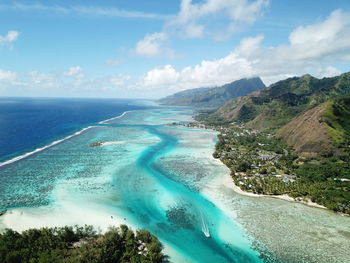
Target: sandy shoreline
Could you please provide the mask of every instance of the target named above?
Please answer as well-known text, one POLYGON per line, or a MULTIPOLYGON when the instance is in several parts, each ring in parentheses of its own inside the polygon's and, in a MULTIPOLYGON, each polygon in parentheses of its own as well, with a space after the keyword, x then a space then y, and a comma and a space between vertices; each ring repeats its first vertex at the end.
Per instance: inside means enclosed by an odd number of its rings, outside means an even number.
POLYGON ((257 194, 249 192, 244 191, 234 183, 233 178, 232 180, 231 175, 225 183, 226 186, 228 186, 237 193, 243 195, 253 197, 261 197, 274 198, 292 202, 296 202, 304 204, 309 206, 314 207, 325 209, 328 209, 322 205, 320 205, 310 200, 306 201, 302 200, 296 200, 286 194, 280 195, 273 195, 257 194))
MULTIPOLYGON (((223 178, 222 186, 223 185, 231 189, 235 192, 239 194, 251 197, 261 197, 274 198, 286 201, 293 202, 301 203, 311 207, 321 208, 324 209, 328 209, 324 206, 316 203, 311 201, 312 200, 297 200, 291 197, 286 194, 280 195, 275 195, 257 194, 249 192, 243 191, 240 187, 235 184, 230 174, 226 174, 228 175, 223 178)), ((228 168, 221 160, 213 157, 211 153, 209 155, 208 153, 208 158, 213 161, 220 165, 224 166, 228 168)), ((214 130, 213 130, 211 131, 218 132, 214 130)), ((208 130, 212 130, 210 129, 205 129, 208 130)), ((201 129, 203 128, 198 128, 201 129)))
POLYGON ((98 207, 88 207, 80 208, 77 206, 72 205, 72 206, 54 208, 52 207, 20 208, 8 210, 5 214, 0 217, 0 232, 7 228, 9 228, 21 232, 31 228, 54 227, 62 227, 68 225, 72 226, 77 225, 92 225, 96 228, 104 232, 111 226, 117 226, 124 224, 132 227, 129 222, 125 220, 118 214, 108 211, 99 210, 98 207))
MULTIPOLYGON (((243 191, 240 187, 235 184, 232 178, 228 173, 227 176, 222 177, 222 185, 224 185, 239 194, 252 197, 261 197, 274 198, 283 200, 293 202, 301 203, 309 206, 314 207, 325 209, 328 209, 324 206, 316 203, 310 200, 304 201, 306 200, 296 200, 286 194, 280 195, 275 195, 257 194, 249 192, 243 191)), ((211 154, 209 158, 217 163, 226 167, 226 165, 219 159, 214 158, 211 154)))

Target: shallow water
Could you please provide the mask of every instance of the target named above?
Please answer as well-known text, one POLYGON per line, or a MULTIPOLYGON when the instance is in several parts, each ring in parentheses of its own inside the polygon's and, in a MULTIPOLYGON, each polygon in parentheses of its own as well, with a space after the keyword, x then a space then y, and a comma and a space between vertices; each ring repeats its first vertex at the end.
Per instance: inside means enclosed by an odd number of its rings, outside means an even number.
POLYGON ((21 229, 34 225, 52 225, 71 223, 91 223, 102 228, 108 225, 124 222, 133 226, 146 228, 159 237, 164 244, 172 262, 262 262, 259 253, 264 257, 265 261, 276 262, 344 262, 349 254, 350 230, 348 219, 320 209, 310 208, 303 205, 267 198, 252 198, 236 194, 229 188, 221 184, 216 196, 210 195, 207 190, 228 173, 228 169, 209 157, 216 142, 216 133, 212 131, 187 128, 180 126, 165 126, 172 121, 191 121, 191 110, 179 108, 158 108, 158 109, 130 112, 122 117, 99 125, 86 131, 79 135, 20 161, 0 168, 1 181, 0 190, 0 210, 18 208, 13 214, 3 216, 0 224, 21 229), (102 147, 89 147, 88 144, 97 141, 109 142, 102 147), (205 237, 208 228, 211 238, 205 237), (225 208, 225 212, 217 206, 225 208))

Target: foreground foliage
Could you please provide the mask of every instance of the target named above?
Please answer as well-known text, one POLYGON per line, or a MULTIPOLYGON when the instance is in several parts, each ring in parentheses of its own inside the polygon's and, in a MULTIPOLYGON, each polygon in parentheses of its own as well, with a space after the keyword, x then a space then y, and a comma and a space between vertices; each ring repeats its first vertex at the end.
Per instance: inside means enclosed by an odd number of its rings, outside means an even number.
POLYGON ((137 230, 136 233, 123 224, 119 227, 112 227, 104 234, 99 234, 94 230, 92 226, 78 227, 47 228, 37 229, 31 229, 21 233, 8 229, 0 235, 0 262, 5 263, 21 263, 25 262, 36 263, 44 263, 48 262, 53 263, 71 263, 76 262, 85 263, 110 263, 123 262, 144 263, 163 262, 164 258, 161 244, 156 237, 152 235, 146 230, 137 230))

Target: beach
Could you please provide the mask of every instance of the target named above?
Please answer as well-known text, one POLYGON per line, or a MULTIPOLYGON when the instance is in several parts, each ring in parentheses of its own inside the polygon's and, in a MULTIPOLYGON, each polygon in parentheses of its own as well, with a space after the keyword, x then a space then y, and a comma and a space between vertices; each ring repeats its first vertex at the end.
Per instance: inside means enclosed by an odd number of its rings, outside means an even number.
POLYGON ((211 131, 203 132, 175 127, 166 126, 170 121, 191 119, 191 112, 180 109, 158 109, 146 111, 134 111, 87 129, 80 133, 11 164, 2 166, 2 173, 7 184, 3 186, 7 192, 6 199, 2 199, 3 205, 12 202, 13 206, 5 206, 9 211, 0 218, 1 228, 12 228, 19 231, 35 227, 41 227, 90 224, 104 232, 110 225, 126 224, 134 228, 146 228, 161 240, 172 262, 227 262, 238 256, 248 262, 261 262, 259 255, 252 247, 244 229, 237 224, 196 190, 205 179, 204 173, 201 179, 194 177, 203 171, 211 171, 209 176, 213 176, 219 167, 210 165, 210 161, 199 156, 194 163, 191 158, 196 156, 195 152, 207 153, 211 151, 216 134, 211 131), (99 147, 90 147, 90 145, 97 142, 99 147), (179 171, 179 167, 186 170, 179 171), (186 182, 181 179, 190 180, 186 182))
POLYGON ((10 227, 19 231, 34 227, 92 224, 103 232, 111 225, 127 224, 133 228, 146 228, 158 237, 164 245, 171 262, 227 262, 238 257, 244 262, 262 262, 261 257, 270 259, 274 262, 299 262, 304 259, 308 262, 328 262, 330 255, 337 263, 347 256, 348 239, 341 234, 316 243, 313 237, 322 233, 332 236, 335 231, 342 233, 350 232, 347 219, 324 209, 318 209, 301 204, 267 197, 259 198, 249 193, 240 194, 231 177, 228 168, 219 160, 212 157, 216 141, 217 131, 177 126, 171 127, 166 124, 179 120, 192 121, 192 112, 184 109, 161 108, 150 110, 131 112, 97 127, 93 127, 58 144, 2 168, 8 193, 2 202, 13 202, 17 208, 8 207, 9 211, 0 217, 0 228, 10 227), (337 246, 342 252, 324 254, 330 246, 337 246), (88 147, 93 142, 103 142, 101 147, 88 147), (316 254, 315 246, 322 248, 324 252, 316 254), (302 244, 309 243, 307 250, 302 244), (314 234, 305 234, 311 231, 310 225, 314 234))

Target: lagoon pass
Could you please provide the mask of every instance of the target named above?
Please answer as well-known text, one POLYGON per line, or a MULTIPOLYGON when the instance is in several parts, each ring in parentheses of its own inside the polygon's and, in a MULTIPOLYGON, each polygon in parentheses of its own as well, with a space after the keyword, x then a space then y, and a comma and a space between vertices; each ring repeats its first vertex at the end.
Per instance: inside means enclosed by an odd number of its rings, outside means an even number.
POLYGON ((198 262, 202 263, 225 262, 347 262, 350 257, 350 219, 322 209, 308 207, 302 204, 269 198, 243 196, 234 192, 229 170, 211 156, 215 146, 217 133, 210 130, 167 125, 173 122, 191 122, 193 113, 191 109, 171 107, 156 107, 146 110, 129 111, 115 118, 100 122, 69 137, 22 158, 3 164, 0 168, 1 183, 0 188, 0 211, 7 211, 0 218, 0 228, 10 227, 18 231, 34 227, 90 224, 105 230, 111 225, 126 224, 134 228, 146 228, 160 239, 171 262, 198 262), (88 146, 97 142, 102 142, 94 147, 88 146))

